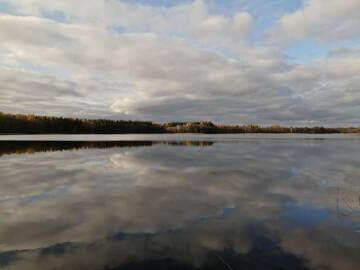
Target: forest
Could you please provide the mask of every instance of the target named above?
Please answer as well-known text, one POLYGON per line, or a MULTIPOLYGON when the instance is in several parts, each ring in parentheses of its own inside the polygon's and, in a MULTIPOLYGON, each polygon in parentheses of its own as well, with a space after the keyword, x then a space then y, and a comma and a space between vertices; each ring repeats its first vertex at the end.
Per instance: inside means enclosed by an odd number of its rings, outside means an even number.
POLYGON ((342 133, 360 133, 360 127, 338 127, 334 128, 322 127, 294 127, 275 125, 268 126, 252 125, 217 125, 209 121, 185 122, 156 123, 149 121, 126 121, 122 120, 90 119, 68 118, 31 115, 0 113, 0 134, 111 134, 148 133, 195 133, 214 134, 237 133, 300 133, 319 134, 342 133))
POLYGON ((0 113, 0 134, 110 134, 133 133, 162 133, 163 131, 161 125, 153 124, 152 122, 142 121, 118 121, 102 119, 94 120, 88 119, 68 118, 58 117, 38 116, 34 115, 12 114, 0 113))

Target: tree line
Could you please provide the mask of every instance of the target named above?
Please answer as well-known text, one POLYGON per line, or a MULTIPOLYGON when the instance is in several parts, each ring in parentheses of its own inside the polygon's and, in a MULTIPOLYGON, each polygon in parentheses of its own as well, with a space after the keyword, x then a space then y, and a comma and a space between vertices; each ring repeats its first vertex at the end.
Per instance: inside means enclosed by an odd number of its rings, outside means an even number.
POLYGON ((360 127, 339 127, 335 128, 315 127, 289 127, 277 125, 265 126, 265 127, 258 125, 216 125, 211 122, 202 121, 200 122, 175 122, 163 124, 165 131, 171 133, 197 133, 216 134, 239 133, 297 133, 320 134, 347 133, 360 133, 360 127))
POLYGON ((146 121, 120 121, 101 119, 96 120, 88 119, 68 118, 58 117, 38 116, 34 115, 12 114, 0 113, 0 133, 5 134, 86 134, 110 134, 133 133, 159 133, 163 132, 162 126, 146 121))
POLYGON ((187 122, 173 122, 160 124, 148 121, 133 121, 115 120, 99 119, 97 120, 89 119, 67 118, 17 114, 0 113, 0 134, 114 134, 137 133, 203 133, 210 134, 233 133, 304 133, 315 134, 338 133, 360 133, 360 127, 340 127, 336 128, 316 127, 291 127, 276 125, 269 126, 249 125, 216 125, 210 121, 187 122))

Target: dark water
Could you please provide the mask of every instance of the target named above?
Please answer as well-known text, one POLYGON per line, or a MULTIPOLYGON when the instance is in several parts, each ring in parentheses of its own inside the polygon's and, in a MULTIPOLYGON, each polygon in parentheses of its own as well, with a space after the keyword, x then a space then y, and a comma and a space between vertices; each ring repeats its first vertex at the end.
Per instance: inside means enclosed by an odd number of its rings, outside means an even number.
POLYGON ((113 269, 317 269, 360 270, 360 140, 341 137, 309 138, 303 139, 290 137, 272 138, 210 138, 206 140, 152 141, 147 140, 94 142, 82 141, 40 141, 0 141, 0 269, 30 270, 35 269, 113 269))

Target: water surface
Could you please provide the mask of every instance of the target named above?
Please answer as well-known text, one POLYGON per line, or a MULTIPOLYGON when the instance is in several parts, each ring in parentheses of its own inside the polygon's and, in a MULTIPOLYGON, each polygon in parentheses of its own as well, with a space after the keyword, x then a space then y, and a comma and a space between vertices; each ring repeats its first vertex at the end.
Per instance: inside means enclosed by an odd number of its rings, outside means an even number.
POLYGON ((201 135, 150 135, 135 137, 128 135, 96 135, 78 136, 50 136, 2 137, 0 144, 0 269, 190 269, 360 269, 360 145, 357 135, 201 135))

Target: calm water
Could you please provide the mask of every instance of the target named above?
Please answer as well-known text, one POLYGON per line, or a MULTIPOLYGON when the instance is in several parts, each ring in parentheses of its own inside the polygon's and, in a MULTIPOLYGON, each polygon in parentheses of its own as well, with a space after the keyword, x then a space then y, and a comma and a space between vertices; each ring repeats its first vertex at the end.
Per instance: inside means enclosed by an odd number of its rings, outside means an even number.
POLYGON ((326 136, 308 135, 233 135, 197 136, 193 135, 113 136, 2 136, 0 140, 0 269, 24 270, 41 269, 102 269, 272 269, 342 269, 360 270, 360 137, 355 135, 330 135, 326 136))

